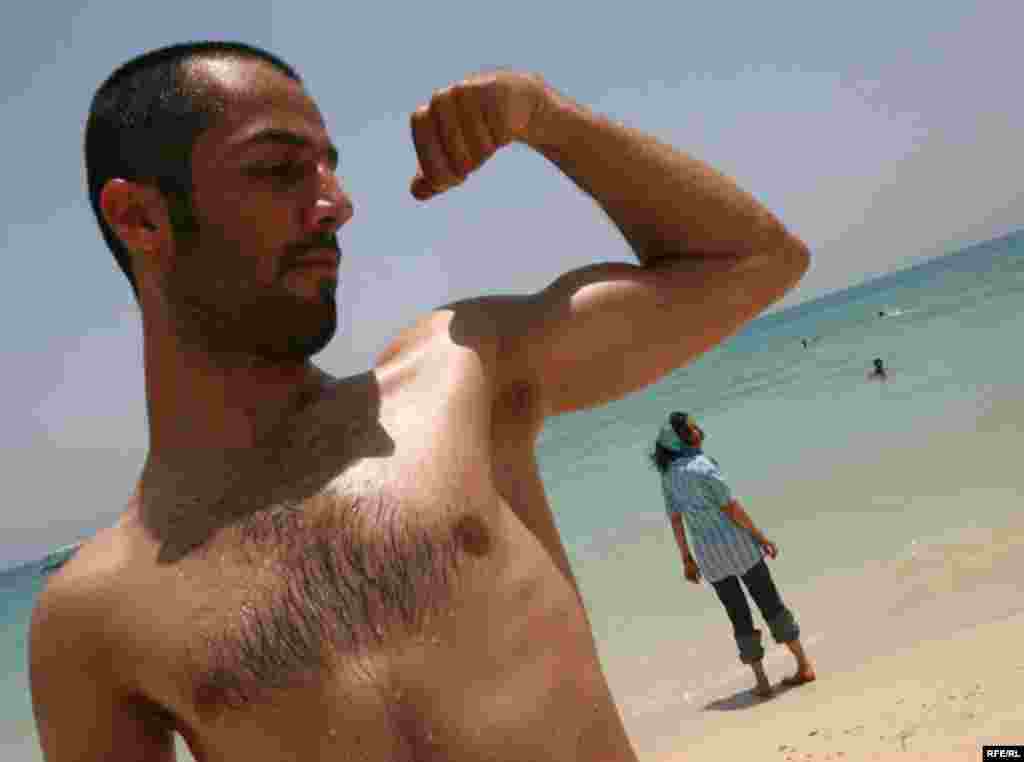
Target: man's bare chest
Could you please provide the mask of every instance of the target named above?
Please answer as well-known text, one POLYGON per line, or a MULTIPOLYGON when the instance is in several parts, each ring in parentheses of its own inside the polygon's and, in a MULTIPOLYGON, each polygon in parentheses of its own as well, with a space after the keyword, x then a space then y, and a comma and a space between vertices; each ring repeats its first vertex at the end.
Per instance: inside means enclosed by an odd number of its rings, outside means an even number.
POLYGON ((301 429, 279 449, 230 463, 212 462, 213 478, 202 481, 205 492, 198 500, 189 483, 172 483, 162 497, 183 506, 181 522, 169 521, 156 544, 151 594, 164 596, 165 611, 153 613, 153 631, 167 633, 159 649, 168 654, 150 679, 164 697, 196 720, 263 704, 333 681, 331 670, 343 665, 381 664, 389 654, 436 632, 436 623, 473 607, 469 599, 488 600, 511 556, 509 548, 525 538, 509 534, 510 527, 524 534, 494 477, 511 469, 495 467, 489 408, 464 385, 457 391, 389 397, 359 424, 328 413, 301 429))
MULTIPOLYGON (((222 529, 196 552, 172 564, 157 566, 142 596, 161 608, 148 608, 140 652, 147 655, 142 679, 154 701, 169 710, 196 737, 218 738, 231 745, 222 728, 264 723, 286 732, 284 713, 320 707, 334 728, 348 727, 341 718, 362 717, 360 728, 411 744, 424 743, 419 723, 439 707, 460 702, 472 686, 486 704, 519 664, 544 665, 544 654, 586 653, 592 659, 585 621, 572 588, 543 547, 521 521, 483 468, 465 460, 419 478, 397 479, 393 474, 415 472, 414 463, 356 465, 331 481, 328 487, 302 503, 255 512, 222 529)), ((551 688, 540 673, 527 683, 539 696, 551 688)))
MULTIPOLYGON (((447 707, 462 705, 470 693, 489 708, 513 674, 529 674, 521 707, 501 722, 517 728, 528 706, 539 708, 547 701, 576 700, 549 682, 555 659, 581 669, 596 682, 586 690, 601 690, 585 621, 571 586, 499 495, 450 490, 433 503, 421 492, 344 492, 342 479, 334 492, 305 503, 304 511, 266 512, 237 525, 162 580, 167 612, 150 629, 165 632, 158 658, 145 665, 149 684, 159 686, 156 698, 195 737, 228 749, 234 742, 228 728, 266 725, 267 732, 290 734, 290 723, 308 728, 288 743, 301 744, 309 733, 350 733, 353 717, 363 738, 408 749, 429 743, 430 727, 444 728, 450 742, 473 737, 468 727, 479 724, 468 707, 456 718, 447 707), (324 712, 323 727, 311 718, 324 712)), ((493 707, 484 713, 493 723, 493 707)), ((364 473, 360 483, 375 481, 364 473)))
POLYGON ((180 698, 202 715, 269 700, 274 695, 323 679, 333 665, 369 660, 429 631, 432 621, 449 611, 463 593, 467 578, 478 588, 499 565, 500 500, 485 478, 426 477, 408 480, 389 478, 389 466, 357 466, 334 478, 316 494, 296 502, 281 502, 236 518, 183 558, 157 569, 154 579, 162 579, 173 594, 175 663, 180 666, 173 678, 180 698))

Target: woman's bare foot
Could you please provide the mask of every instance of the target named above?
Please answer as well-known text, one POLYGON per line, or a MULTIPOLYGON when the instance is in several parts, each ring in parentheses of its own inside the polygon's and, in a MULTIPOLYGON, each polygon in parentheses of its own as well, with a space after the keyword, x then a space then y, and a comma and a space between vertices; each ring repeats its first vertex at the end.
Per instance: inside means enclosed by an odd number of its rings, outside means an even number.
POLYGON ((760 683, 753 688, 753 693, 758 697, 766 699, 774 696, 774 690, 770 683, 765 682, 764 684, 760 683))
POLYGON ((803 670, 798 670, 794 675, 786 677, 782 680, 782 684, 790 687, 802 685, 816 680, 816 675, 813 669, 805 669, 803 670))
POLYGON ((761 698, 769 698, 775 694, 770 681, 768 678, 763 666, 763 662, 759 660, 750 664, 755 677, 756 685, 752 693, 761 698))

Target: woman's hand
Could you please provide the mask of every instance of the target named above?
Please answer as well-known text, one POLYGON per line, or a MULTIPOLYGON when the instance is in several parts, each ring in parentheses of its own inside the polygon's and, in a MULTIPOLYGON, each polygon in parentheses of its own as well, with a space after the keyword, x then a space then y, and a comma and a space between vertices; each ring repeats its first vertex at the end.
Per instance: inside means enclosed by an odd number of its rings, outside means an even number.
POLYGON ((686 579, 695 584, 699 583, 701 578, 700 572, 695 560, 692 556, 684 557, 684 572, 686 579))

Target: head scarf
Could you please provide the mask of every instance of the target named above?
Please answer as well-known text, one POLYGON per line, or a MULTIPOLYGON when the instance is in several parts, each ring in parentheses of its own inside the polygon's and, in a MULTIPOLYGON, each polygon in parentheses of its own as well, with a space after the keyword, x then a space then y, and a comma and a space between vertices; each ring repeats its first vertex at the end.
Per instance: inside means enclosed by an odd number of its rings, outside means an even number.
POLYGON ((672 423, 672 418, 682 416, 681 426, 686 426, 690 421, 690 414, 674 412, 669 417, 661 428, 658 436, 657 443, 667 450, 676 454, 695 454, 701 452, 700 448, 695 448, 681 440, 672 423))

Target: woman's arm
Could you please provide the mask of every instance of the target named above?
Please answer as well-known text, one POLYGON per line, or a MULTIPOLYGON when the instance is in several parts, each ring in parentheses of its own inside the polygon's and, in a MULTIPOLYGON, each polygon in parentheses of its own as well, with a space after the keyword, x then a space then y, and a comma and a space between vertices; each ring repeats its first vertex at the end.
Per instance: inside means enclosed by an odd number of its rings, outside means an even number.
POLYGON ((734 497, 722 510, 736 525, 749 531, 757 543, 764 547, 769 557, 774 559, 777 554, 777 548, 774 543, 767 538, 756 526, 748 514, 734 497))
POLYGON ((677 542, 684 560, 693 560, 687 541, 681 513, 673 513, 671 516, 671 522, 677 542))
POLYGON ((688 546, 681 513, 673 513, 671 516, 671 521, 676 540, 683 558, 684 566, 684 572, 687 579, 696 583, 700 581, 700 572, 695 560, 688 546))
POLYGON ((754 524, 750 517, 738 501, 734 497, 727 505, 722 508, 723 511, 736 525, 749 531, 759 544, 763 544, 767 542, 767 538, 754 524))

